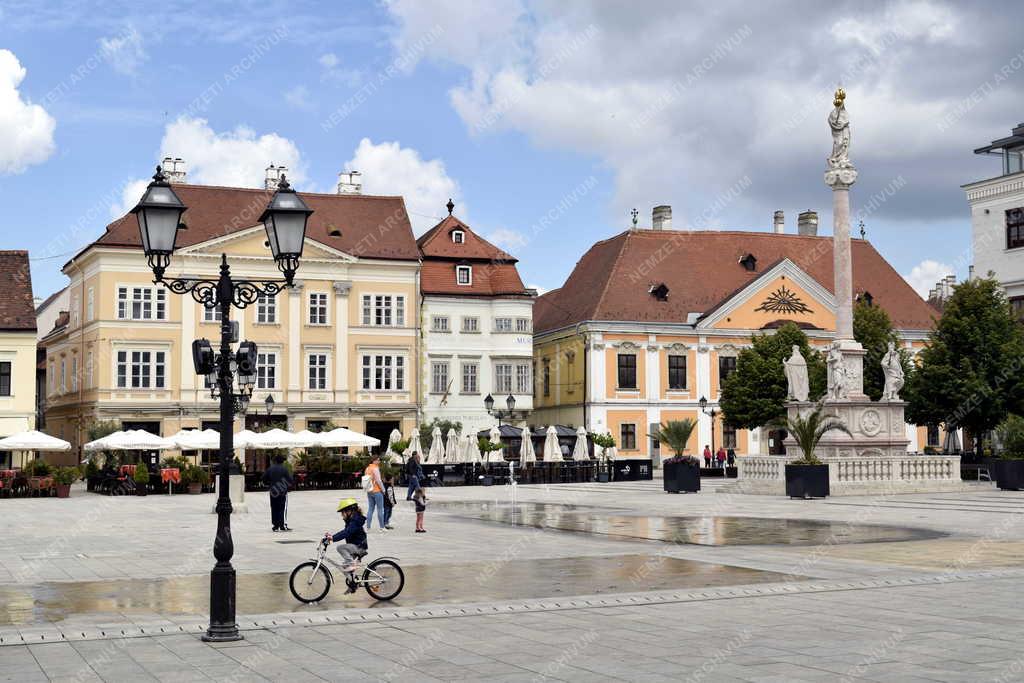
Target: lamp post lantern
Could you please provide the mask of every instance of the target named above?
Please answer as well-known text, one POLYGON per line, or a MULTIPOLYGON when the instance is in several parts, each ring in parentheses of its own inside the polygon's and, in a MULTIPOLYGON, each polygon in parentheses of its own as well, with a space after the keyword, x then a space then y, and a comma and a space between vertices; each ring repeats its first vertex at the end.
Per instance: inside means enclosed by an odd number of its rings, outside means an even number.
POLYGON ((266 415, 269 416, 272 414, 275 402, 272 395, 268 394, 264 401, 265 405, 266 415))
MULTIPOLYGON (((232 460, 234 415, 247 411, 256 380, 257 344, 247 341, 240 343, 237 352, 232 351, 233 333, 230 317, 232 306, 243 309, 261 297, 272 296, 291 286, 301 258, 308 216, 313 213, 282 176, 277 189, 259 220, 264 224, 273 257, 284 276, 283 280, 241 280, 232 278, 226 255, 222 253, 219 278, 164 278, 173 253, 182 216, 187 209, 159 167, 139 203, 132 210, 138 221, 143 249, 155 281, 178 295, 190 294, 197 303, 220 311, 220 353, 216 353, 208 340, 197 340, 192 344, 196 372, 206 376, 212 395, 220 400, 218 496, 215 510, 218 517, 214 547, 215 565, 211 572, 210 595, 210 624, 203 639, 209 641, 241 640, 236 621, 236 575, 231 560, 234 551, 230 523, 232 508, 229 490, 229 473, 232 460)), ((272 398, 267 398, 268 413, 272 406, 272 398)))
POLYGON ((715 444, 714 437, 715 417, 719 412, 713 407, 709 410, 706 409, 708 402, 705 396, 701 396, 698 402, 700 408, 702 412, 711 417, 711 436, 710 443, 712 456, 715 456, 715 444))
POLYGON ((506 419, 510 422, 515 419, 515 409, 516 401, 514 396, 510 392, 505 401, 508 410, 494 410, 494 398, 489 394, 485 397, 484 402, 485 408, 488 414, 497 417, 499 429, 500 428, 502 419, 506 419))

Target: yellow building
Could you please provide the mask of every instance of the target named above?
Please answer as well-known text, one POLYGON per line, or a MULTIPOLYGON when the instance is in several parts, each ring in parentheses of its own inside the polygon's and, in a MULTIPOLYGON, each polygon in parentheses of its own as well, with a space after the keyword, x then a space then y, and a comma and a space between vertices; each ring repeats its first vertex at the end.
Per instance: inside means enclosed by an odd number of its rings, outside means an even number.
MULTIPOLYGON (((674 231, 656 220, 654 229, 629 230, 594 245, 577 264, 563 286, 540 297, 535 306, 534 360, 536 367, 535 420, 542 424, 584 425, 593 432, 610 432, 617 442, 619 454, 628 457, 668 457, 651 433, 660 423, 685 418, 698 420, 687 453, 700 455, 705 445, 732 447, 739 454, 782 453, 780 435, 762 430, 738 430, 723 426, 720 410, 713 419, 699 407, 700 398, 707 398, 707 411, 717 410, 722 380, 734 369, 739 351, 750 346, 752 335, 768 333, 789 320, 803 328, 814 346, 823 347, 832 340, 835 327, 832 237, 735 231, 674 231)), ((922 347, 936 313, 866 241, 852 240, 854 291, 887 311, 904 345, 913 352, 922 347)), ((939 429, 907 425, 911 451, 943 444, 939 429)))
MULTIPOLYGON (((36 395, 36 323, 28 251, 0 251, 0 277, 5 285, 0 289, 0 438, 34 428, 36 395)), ((22 465, 23 454, 0 451, 0 470, 22 465)))
MULTIPOLYGON (((244 426, 254 430, 271 423, 296 431, 329 421, 385 440, 394 427, 408 434, 416 421, 418 251, 402 198, 353 194, 300 194, 312 210, 303 257, 296 278, 296 287, 231 313, 239 323, 239 338, 258 344, 258 380, 244 426), (267 397, 273 397, 273 411, 268 417, 264 408, 267 397)), ((217 313, 155 284, 141 249, 136 219, 130 214, 111 223, 102 236, 63 266, 69 282, 70 311, 41 342, 46 348, 47 431, 72 442, 74 459, 92 421, 115 420, 124 428, 142 428, 166 437, 182 428, 217 427, 218 404, 192 366, 191 341, 203 337, 220 342, 217 313)), ((226 253, 235 278, 280 279, 258 218, 270 198, 271 191, 174 184, 187 209, 167 277, 216 277, 222 253, 226 253)))

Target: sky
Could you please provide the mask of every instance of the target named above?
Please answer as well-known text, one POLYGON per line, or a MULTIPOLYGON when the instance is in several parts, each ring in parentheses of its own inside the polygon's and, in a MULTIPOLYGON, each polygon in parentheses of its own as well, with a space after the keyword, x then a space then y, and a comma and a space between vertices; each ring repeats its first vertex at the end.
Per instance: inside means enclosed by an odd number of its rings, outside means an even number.
POLYGON ((366 193, 404 195, 417 235, 439 221, 451 196, 457 214, 479 233, 519 257, 523 281, 543 292, 559 286, 588 247, 629 227, 633 208, 648 226, 653 205, 670 204, 676 229, 770 230, 774 210, 784 209, 789 233, 800 210, 818 210, 822 235, 831 232, 831 198, 822 178, 832 139, 826 120, 836 85, 845 88, 852 135, 850 155, 861 176, 851 192, 854 229, 862 220, 869 240, 922 295, 947 272, 964 277, 971 261, 969 210, 961 185, 1000 174, 998 158, 973 155, 972 150, 1007 134, 1021 119, 1024 52, 1019 36, 1024 5, 1011 3, 879 2, 739 2, 495 0, 385 0, 381 2, 81 2, 0 0, 0 248, 30 249, 35 296, 44 297, 63 286, 62 264, 137 201, 154 165, 165 155, 184 158, 191 183, 261 187, 267 164, 286 165, 298 190, 334 192, 339 171, 360 170, 366 193))

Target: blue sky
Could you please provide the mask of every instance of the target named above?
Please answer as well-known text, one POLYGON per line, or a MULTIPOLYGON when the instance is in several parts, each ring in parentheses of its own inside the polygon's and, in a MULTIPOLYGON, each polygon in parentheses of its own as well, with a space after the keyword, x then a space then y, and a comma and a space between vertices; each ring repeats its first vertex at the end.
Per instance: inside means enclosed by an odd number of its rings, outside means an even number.
MULTIPOLYGON (((1010 21, 989 25, 991 6, 975 9, 937 2, 778 5, 769 11, 724 2, 713 14, 675 2, 650 2, 642 13, 629 3, 476 2, 395 0, 382 3, 40 3, 0 1, 0 140, 0 200, 6 212, 0 247, 31 250, 35 293, 43 297, 64 284, 59 268, 75 250, 99 236, 114 213, 133 203, 152 167, 166 153, 186 159, 191 181, 259 186, 267 163, 287 163, 300 190, 333 191, 338 171, 351 167, 363 172, 367 192, 404 195, 419 233, 440 217, 451 194, 463 219, 520 258, 524 281, 545 289, 558 287, 588 246, 627 227, 633 206, 647 225, 654 204, 672 204, 677 227, 769 230, 773 210, 785 209, 790 233, 801 209, 819 209, 823 233, 830 231, 830 199, 821 177, 831 140, 825 121, 836 82, 846 87, 853 132, 852 158, 862 174, 852 197, 874 245, 919 288, 952 268, 963 276, 969 264, 969 214, 960 184, 997 174, 998 162, 974 157, 970 149, 1007 134, 1020 116, 1019 44, 1010 21)), ((1019 15, 1011 4, 999 12, 1019 15)))

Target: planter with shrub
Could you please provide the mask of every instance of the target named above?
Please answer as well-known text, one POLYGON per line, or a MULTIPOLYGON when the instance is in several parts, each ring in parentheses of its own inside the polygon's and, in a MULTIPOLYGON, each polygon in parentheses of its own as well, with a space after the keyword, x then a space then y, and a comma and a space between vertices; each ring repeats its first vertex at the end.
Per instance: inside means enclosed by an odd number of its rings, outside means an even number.
POLYGON ((136 495, 141 496, 147 495, 148 491, 148 486, 150 479, 150 474, 147 466, 143 462, 136 465, 133 476, 135 484, 136 495))
POLYGON ((61 467, 55 469, 52 475, 55 482, 56 494, 58 498, 68 498, 70 494, 71 485, 83 475, 78 467, 61 467))
POLYGON ((850 431, 843 422, 833 415, 826 415, 823 411, 823 405, 820 401, 813 410, 804 416, 799 415, 776 422, 773 427, 784 429, 792 436, 803 454, 801 458, 790 462, 785 467, 785 479, 786 495, 791 498, 823 498, 829 496, 829 467, 827 463, 822 463, 815 455, 816 448, 824 434, 830 431, 839 431, 849 435, 850 431))
POLYGON ((1003 449, 998 458, 993 459, 995 479, 998 489, 1015 491, 1024 489, 1024 419, 1011 414, 996 430, 1003 449))
POLYGON ((663 465, 663 487, 665 491, 670 493, 691 492, 700 492, 700 462, 696 457, 683 455, 696 424, 695 420, 687 418, 682 420, 670 421, 666 424, 659 425, 658 429, 652 436, 674 452, 674 456, 666 460, 663 465))
POLYGON ((210 484, 210 478, 208 472, 204 469, 195 465, 189 465, 182 474, 182 483, 187 485, 188 494, 199 494, 203 492, 203 488, 210 484))
POLYGON ((599 464, 597 468, 596 481, 600 483, 608 483, 611 479, 611 473, 610 460, 607 456, 608 450, 614 448, 616 444, 614 437, 609 433, 601 434, 591 433, 590 437, 593 444, 602 448, 603 455, 605 455, 604 462, 599 464))

